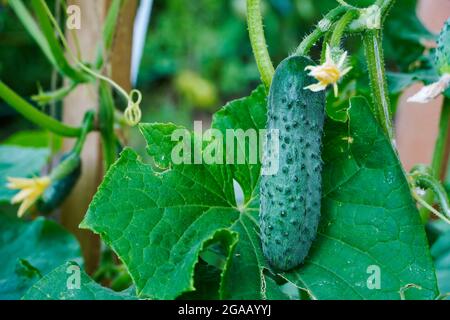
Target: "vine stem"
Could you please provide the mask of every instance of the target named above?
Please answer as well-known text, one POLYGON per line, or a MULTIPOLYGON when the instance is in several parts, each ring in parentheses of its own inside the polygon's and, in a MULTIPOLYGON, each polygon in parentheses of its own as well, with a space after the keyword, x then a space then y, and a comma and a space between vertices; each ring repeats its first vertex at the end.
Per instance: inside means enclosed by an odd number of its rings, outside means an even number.
POLYGON ((369 76, 374 103, 372 110, 375 116, 391 141, 392 145, 395 146, 394 137, 394 131, 392 122, 391 109, 386 78, 384 62, 384 56, 382 46, 382 38, 380 29, 372 29, 366 31, 363 36, 363 40, 369 76))
POLYGON ((116 147, 116 138, 114 132, 114 110, 115 112, 114 103, 111 87, 104 82, 100 82, 100 99, 99 122, 100 130, 102 138, 103 154, 105 165, 105 172, 109 169, 111 165, 115 162, 117 153, 116 147))
MULTIPOLYGON (((444 168, 446 164, 445 162, 447 159, 446 152, 447 150, 448 136, 450 125, 450 99, 445 97, 441 112, 437 139, 435 145, 432 161, 432 170, 435 178, 440 179, 442 175, 444 168)), ((423 206, 419 211, 421 217, 423 222, 427 222, 429 218, 430 212, 429 208, 423 206)), ((428 191, 424 197, 424 201, 430 206, 434 203, 435 197, 434 192, 428 191)))
POLYGON ((353 9, 348 11, 340 18, 340 19, 336 24, 330 40, 330 44, 332 48, 335 47, 340 47, 341 41, 342 38, 344 33, 348 26, 354 18, 358 16, 358 11, 353 9))
POLYGON ((327 32, 328 32, 334 22, 345 13, 347 9, 343 6, 339 6, 328 12, 322 20, 318 24, 314 31, 304 38, 297 48, 294 54, 298 56, 304 55, 308 55, 309 51, 320 38, 327 32))
POLYGON ((445 165, 446 155, 446 149, 448 141, 448 135, 450 124, 450 99, 445 97, 442 107, 440 118, 438 136, 435 145, 432 162, 432 168, 436 178, 439 179, 441 178, 443 169, 445 165))
POLYGON ((299 45, 294 53, 294 55, 299 56, 307 55, 308 54, 310 50, 319 39, 322 38, 325 32, 319 28, 315 28, 313 32, 306 36, 302 42, 299 45))
POLYGON ((88 135, 92 130, 94 125, 95 115, 96 114, 95 110, 90 111, 86 112, 81 130, 81 132, 77 141, 73 149, 74 152, 79 156, 80 156, 87 137, 88 135))
POLYGON ((424 208, 425 208, 447 223, 450 224, 450 220, 449 219, 434 208, 425 200, 421 197, 415 192, 413 190, 412 194, 415 200, 424 208))
POLYGON ((269 88, 274 74, 274 68, 269 55, 265 38, 262 18, 260 4, 260 0, 247 0, 247 19, 250 38, 251 43, 253 51, 259 71, 260 72, 262 81, 267 88, 269 88))
POLYGON ((381 12, 382 22, 383 22, 387 15, 387 14, 391 9, 395 3, 395 0, 377 0, 375 4, 379 7, 380 7, 381 12))
POLYGON ((2 82, 0 80, 0 96, 4 101, 27 119, 41 127, 61 136, 68 137, 78 137, 81 133, 81 129, 65 125, 59 121, 45 114, 38 110, 18 95, 12 90, 2 82))
POLYGON ((350 24, 358 15, 358 11, 355 9, 350 9, 349 11, 345 12, 333 26, 333 31, 326 34, 324 38, 324 44, 322 48, 320 63, 323 64, 326 60, 326 54, 328 45, 332 51, 334 47, 335 48, 340 48, 342 38, 345 32, 350 24))
POLYGON ((395 2, 395 0, 377 0, 375 5, 379 7, 380 13, 380 25, 376 28, 366 30, 363 34, 363 41, 367 64, 371 88, 374 104, 372 107, 372 111, 389 138, 394 149, 396 150, 394 136, 394 130, 392 122, 392 115, 385 70, 383 49, 382 44, 382 23, 395 2))

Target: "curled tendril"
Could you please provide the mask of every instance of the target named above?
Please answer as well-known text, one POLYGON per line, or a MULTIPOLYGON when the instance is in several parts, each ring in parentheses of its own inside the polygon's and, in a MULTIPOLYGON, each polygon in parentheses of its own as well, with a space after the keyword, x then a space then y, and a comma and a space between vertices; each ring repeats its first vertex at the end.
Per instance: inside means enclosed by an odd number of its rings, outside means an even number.
POLYGON ((450 224, 450 204, 445 190, 439 180, 435 177, 431 168, 425 165, 416 165, 411 171, 409 175, 410 182, 412 186, 412 194, 416 201, 424 207, 444 221, 450 224), (440 207, 442 212, 440 212, 435 209, 423 199, 419 195, 417 191, 414 189, 419 188, 423 190, 430 190, 435 194, 436 200, 440 207))
POLYGON ((140 108, 140 104, 142 100, 142 95, 140 91, 138 90, 132 90, 129 95, 128 100, 128 105, 124 113, 124 115, 126 122, 129 126, 136 126, 141 120, 142 116, 142 112, 140 108))
POLYGON ((137 125, 140 121, 142 117, 142 113, 139 106, 142 100, 142 94, 137 90, 132 90, 129 94, 118 84, 114 81, 108 77, 103 75, 98 72, 93 70, 88 66, 81 62, 77 56, 73 52, 69 45, 67 40, 58 23, 52 14, 49 8, 46 4, 44 0, 40 0, 60 39, 64 47, 72 59, 76 64, 80 68, 95 78, 105 81, 113 87, 128 101, 128 105, 124 115, 125 121, 128 125, 133 126, 137 125), (136 97, 135 101, 133 98, 136 97))

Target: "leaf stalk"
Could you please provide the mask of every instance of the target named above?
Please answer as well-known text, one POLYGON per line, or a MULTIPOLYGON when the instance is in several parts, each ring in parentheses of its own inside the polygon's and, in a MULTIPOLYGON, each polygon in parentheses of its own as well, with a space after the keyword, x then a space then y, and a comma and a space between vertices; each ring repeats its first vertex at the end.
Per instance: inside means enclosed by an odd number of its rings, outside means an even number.
POLYGON ((25 118, 39 126, 61 136, 68 137, 79 137, 82 129, 68 126, 53 118, 38 110, 17 94, 2 82, 0 80, 0 97, 10 106, 25 117, 25 118))

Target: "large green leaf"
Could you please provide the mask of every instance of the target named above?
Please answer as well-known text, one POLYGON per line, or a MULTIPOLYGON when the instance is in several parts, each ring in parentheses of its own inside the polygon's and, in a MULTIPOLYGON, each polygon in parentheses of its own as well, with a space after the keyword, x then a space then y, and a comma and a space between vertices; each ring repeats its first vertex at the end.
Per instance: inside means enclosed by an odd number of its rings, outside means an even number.
MULTIPOLYGON (((146 297, 162 299, 173 299, 186 292, 194 290, 194 270, 202 250, 209 242, 220 242, 224 252, 247 264, 248 272, 241 280, 242 296, 257 298, 263 298, 261 292, 263 277, 261 264, 262 258, 260 252, 256 253, 253 246, 258 244, 256 232, 258 211, 252 208, 238 208, 235 201, 232 171, 239 172, 235 178, 247 187, 245 194, 251 197, 250 186, 254 189, 259 176, 250 174, 245 168, 233 168, 222 165, 186 165, 172 166, 170 162, 171 151, 175 143, 171 141, 171 133, 180 127, 169 124, 142 125, 141 129, 149 144, 149 153, 155 156, 155 161, 161 168, 174 167, 158 174, 149 166, 141 162, 132 150, 125 150, 120 159, 109 172, 94 199, 82 225, 101 235, 105 242, 111 245, 127 266, 140 294, 146 297), (233 252, 239 234, 241 240, 233 252), (254 266, 260 269, 254 273, 254 266)), ((223 121, 236 124, 242 128, 247 127, 264 126, 265 95, 262 87, 249 98, 234 102, 221 111, 223 121), (248 121, 243 127, 239 120, 248 121), (256 124, 255 119, 262 119, 256 124)), ((228 271, 222 278, 224 283, 230 276, 228 271)), ((227 295, 228 290, 220 293, 221 298, 227 295)))
POLYGON ((63 141, 63 138, 47 131, 41 130, 24 130, 26 131, 21 131, 9 136, 6 140, 2 141, 2 145, 39 148, 48 148, 52 147, 53 150, 57 151, 61 149, 63 141))
POLYGON ((0 202, 8 202, 17 191, 7 189, 7 177, 30 177, 34 175, 39 175, 40 171, 45 165, 49 155, 49 150, 42 148, 29 148, 13 146, 0 146, 0 202))
POLYGON ((71 262, 67 262, 54 270, 45 276, 30 288, 22 298, 24 300, 135 300, 134 289, 131 288, 123 292, 115 292, 110 289, 103 287, 95 282, 75 263, 71 262), (79 275, 79 286, 77 286, 77 280, 73 280, 69 277, 79 275))
POLYGON ((0 299, 19 299, 27 289, 44 275, 68 260, 81 262, 80 249, 79 245, 75 238, 54 222, 39 218, 32 222, 27 222, 14 218, 8 216, 0 213, 0 299))
POLYGON ((446 294, 450 293, 450 231, 447 227, 447 230, 440 235, 437 239, 432 246, 431 251, 435 264, 436 272, 440 291, 442 294, 446 294))
MULTIPOLYGON (((109 172, 93 201, 82 226, 100 234, 106 243, 110 244, 128 268, 141 296, 162 299, 172 299, 195 289, 195 268, 210 243, 219 244, 226 260, 221 269, 218 297, 237 299, 269 299, 279 296, 279 287, 265 273, 271 271, 262 254, 258 232, 259 190, 258 185, 260 166, 247 164, 237 165, 177 165, 171 162, 171 152, 177 142, 171 141, 172 131, 181 128, 171 124, 141 125, 141 130, 149 145, 148 151, 162 171, 156 171, 141 161, 134 151, 127 149, 109 172), (245 203, 237 204, 233 188, 238 184, 242 189, 245 203)), ((281 276, 307 291, 316 299, 400 299, 400 289, 411 284, 421 286, 423 290, 411 289, 406 291, 406 298, 429 299, 437 295, 436 281, 423 227, 421 223, 400 164, 388 141, 375 121, 365 100, 361 98, 353 100, 349 115, 349 124, 327 122, 324 156, 325 162, 323 212, 318 238, 306 263, 297 270, 281 276), (381 289, 371 291, 366 284, 369 276, 367 268, 374 265, 381 270, 381 289)), ((230 103, 215 115, 212 127, 219 129, 261 129, 265 127, 266 101, 264 89, 259 87, 250 97, 230 103)), ((249 147, 237 144, 236 148, 249 147)))

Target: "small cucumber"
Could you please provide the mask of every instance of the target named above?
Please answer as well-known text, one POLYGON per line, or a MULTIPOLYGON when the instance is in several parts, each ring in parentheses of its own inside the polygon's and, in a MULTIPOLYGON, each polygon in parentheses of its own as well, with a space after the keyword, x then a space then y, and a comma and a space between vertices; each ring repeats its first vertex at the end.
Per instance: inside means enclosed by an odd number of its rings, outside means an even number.
POLYGON ((450 74, 450 17, 445 23, 443 28, 440 34, 437 42, 437 46, 435 58, 436 58, 435 62, 439 72, 441 75, 445 73, 450 74))
POLYGON ((293 56, 284 60, 278 67, 273 78, 268 101, 268 115, 266 147, 264 151, 263 166, 273 167, 273 151, 268 147, 276 137, 273 130, 278 130, 279 144, 280 148, 278 157, 279 171, 273 175, 262 176, 261 182, 260 221, 261 237, 264 255, 268 261, 274 268, 284 271, 297 267, 304 261, 316 236, 320 216, 321 204, 321 174, 322 168, 321 151, 323 130, 325 114, 325 91, 313 92, 303 88, 317 81, 306 73, 304 67, 315 64, 311 59, 301 56, 293 56))
POLYGON ((81 174, 81 160, 78 154, 71 152, 63 156, 60 163, 51 174, 52 183, 37 202, 37 207, 40 212, 45 213, 50 213, 60 206, 66 198, 67 198, 77 182, 81 174))

